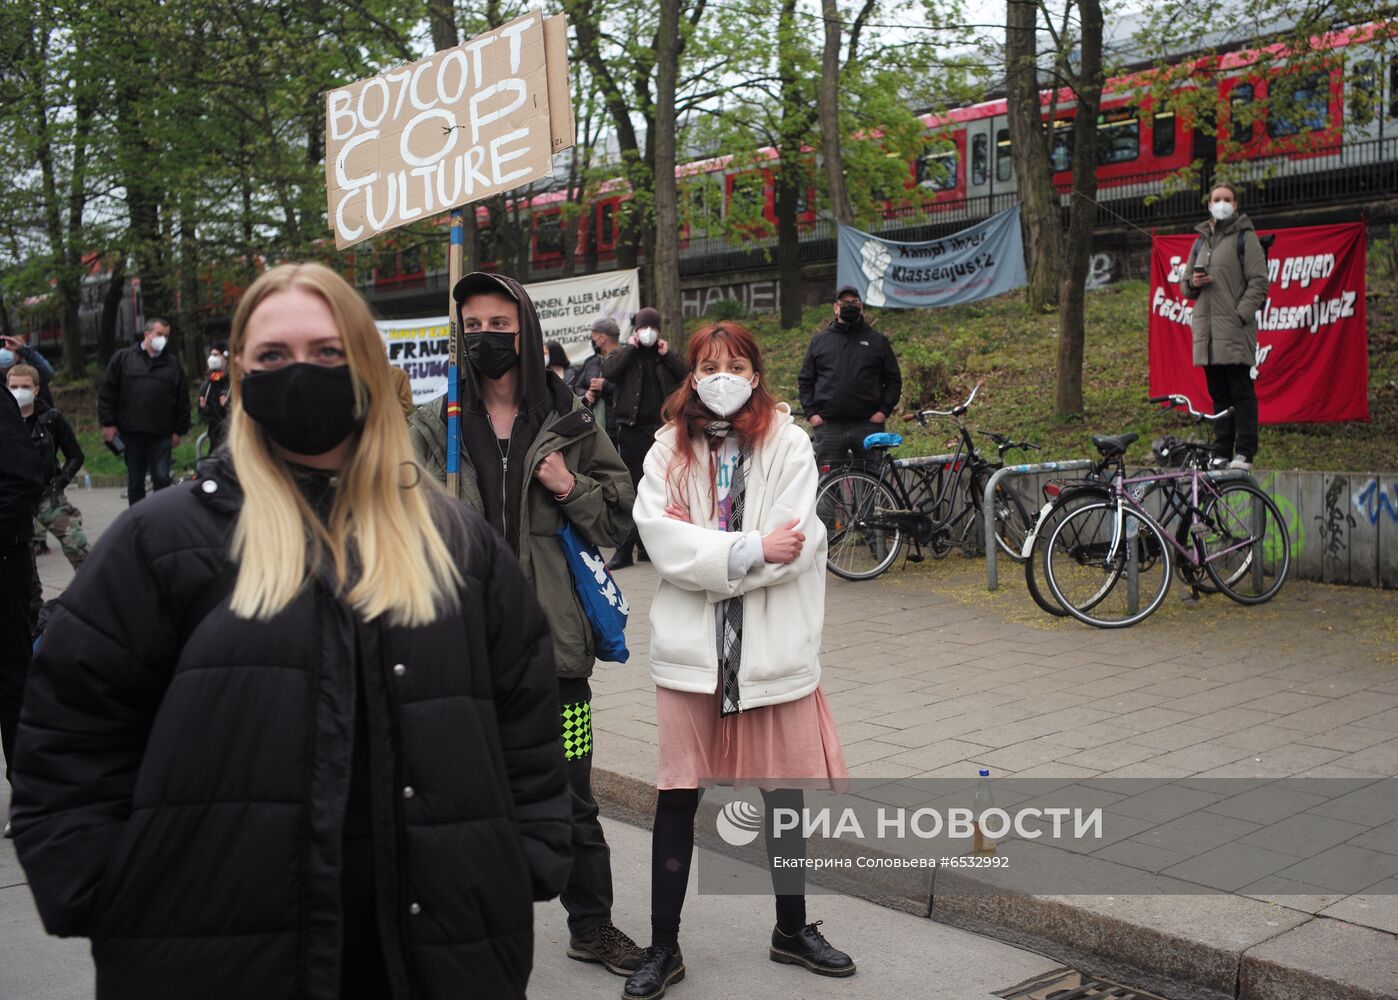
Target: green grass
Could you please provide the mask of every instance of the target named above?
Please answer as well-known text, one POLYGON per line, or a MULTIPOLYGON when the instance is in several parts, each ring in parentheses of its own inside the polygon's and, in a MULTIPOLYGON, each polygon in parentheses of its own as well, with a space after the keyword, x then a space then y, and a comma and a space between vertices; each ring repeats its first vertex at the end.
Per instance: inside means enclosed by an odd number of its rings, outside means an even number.
MULTIPOLYGON (((963 400, 978 380, 986 383, 968 417, 968 427, 1005 433, 1040 444, 1043 450, 1020 462, 1092 456, 1089 435, 1137 432, 1142 438, 1129 453, 1131 461, 1146 464, 1153 437, 1205 435, 1187 419, 1144 403, 1148 388, 1147 283, 1131 280, 1088 294, 1084 378, 1085 412, 1080 420, 1060 421, 1053 414, 1058 315, 1032 315, 1018 293, 959 307, 910 311, 872 311, 876 327, 892 339, 904 377, 903 409, 949 405, 963 400)), ((1398 279, 1370 275, 1368 305, 1371 421, 1367 423, 1266 425, 1262 428, 1259 465, 1269 469, 1388 471, 1398 469, 1398 279)), ((760 339, 775 394, 796 404, 796 378, 809 337, 832 318, 829 305, 807 308, 800 328, 782 332, 774 315, 743 319, 760 339)), ((904 434, 903 455, 941 453, 954 447, 955 429, 949 420, 924 429, 894 419, 889 428, 904 434)), ((1203 409, 1210 401, 1194 400, 1203 409)))

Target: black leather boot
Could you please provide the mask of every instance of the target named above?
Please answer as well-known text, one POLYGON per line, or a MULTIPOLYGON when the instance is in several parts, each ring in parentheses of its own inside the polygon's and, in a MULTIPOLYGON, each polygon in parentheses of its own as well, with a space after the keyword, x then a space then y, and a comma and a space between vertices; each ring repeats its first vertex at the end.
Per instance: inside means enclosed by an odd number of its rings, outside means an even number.
POLYGON ((631 546, 622 546, 617 549, 612 558, 607 565, 607 570, 614 571, 624 568, 630 567, 634 564, 631 546))
POLYGON ((662 946, 653 946, 645 949, 640 967, 627 978, 623 992, 623 1000, 657 1000, 665 996, 668 986, 684 979, 686 972, 682 955, 678 947, 662 946))
POLYGON ((839 977, 852 976, 856 971, 856 965, 849 956, 830 945, 817 929, 821 920, 804 927, 794 935, 785 935, 777 928, 773 929, 769 958, 776 963, 802 965, 811 971, 824 976, 839 977))

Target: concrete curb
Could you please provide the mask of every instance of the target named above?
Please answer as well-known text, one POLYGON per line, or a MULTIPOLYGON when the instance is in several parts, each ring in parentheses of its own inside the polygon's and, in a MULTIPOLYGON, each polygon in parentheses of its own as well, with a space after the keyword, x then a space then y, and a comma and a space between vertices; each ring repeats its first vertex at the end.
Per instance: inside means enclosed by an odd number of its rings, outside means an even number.
MULTIPOLYGON (((1185 1000, 1208 997, 1247 1000, 1389 1000, 1398 994, 1398 938, 1391 934, 1245 897, 1225 896, 1007 896, 957 871, 948 881, 948 873, 938 871, 929 894, 926 874, 854 879, 820 876, 821 884, 886 907, 925 916, 1017 944, 1088 972, 1131 983, 1185 1000)), ((593 790, 607 815, 650 829, 654 814, 656 788, 639 779, 604 768, 593 768, 593 790)), ((712 819, 718 807, 701 805, 696 831, 700 846, 718 846, 712 819)), ((725 853, 766 864, 760 843, 743 853, 724 846, 725 853)), ((869 846, 832 841, 833 848, 871 853, 869 846)))

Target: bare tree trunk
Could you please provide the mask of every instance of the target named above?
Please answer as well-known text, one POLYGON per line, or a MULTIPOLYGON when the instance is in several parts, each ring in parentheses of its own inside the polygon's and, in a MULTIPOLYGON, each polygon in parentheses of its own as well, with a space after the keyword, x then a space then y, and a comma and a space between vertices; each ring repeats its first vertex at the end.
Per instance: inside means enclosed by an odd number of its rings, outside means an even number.
POLYGON ((1028 281, 1027 296, 1030 307, 1039 312, 1057 305, 1062 277, 1062 224, 1059 200, 1053 186, 1048 141, 1042 122, 1037 65, 1037 21, 1039 6, 1032 0, 1008 0, 1006 36, 1006 88, 1012 155, 1021 198, 1028 281))
POLYGON ((675 174, 677 124, 675 110, 679 34, 680 0, 660 0, 659 23, 657 34, 654 164, 655 174, 654 300, 661 317, 661 327, 677 350, 684 344, 684 326, 679 275, 679 249, 678 192, 675 174))
MULTIPOLYGON (((841 141, 839 94, 841 42, 840 14, 836 0, 822 0, 822 12, 824 24, 824 42, 818 104, 823 156, 829 201, 832 213, 838 222, 852 226, 854 218, 844 175, 841 141)), ((786 295, 782 302, 785 309, 786 295)))
POLYGON ((802 152, 814 114, 802 89, 797 52, 796 0, 782 0, 779 17, 777 70, 780 83, 781 113, 778 141, 779 165, 775 175, 775 211, 777 222, 777 257, 780 297, 780 322, 783 329, 792 329, 800 324, 803 300, 799 229, 797 216, 801 190, 806 183, 802 152))
POLYGON ((180 348, 184 369, 194 379, 203 369, 204 349, 198 299, 198 258, 194 214, 190 197, 182 197, 179 222, 178 319, 178 334, 177 343, 180 348))
MULTIPOLYGON (((454 0, 427 0, 427 8, 434 50, 439 51, 457 46, 460 40, 455 18, 454 0)), ((467 205, 462 214, 464 247, 462 268, 464 273, 476 272, 481 267, 478 226, 475 204, 467 205)))
POLYGON ((1060 328, 1056 372, 1055 412, 1061 419, 1083 413, 1083 366, 1085 335, 1085 286, 1088 274, 1095 217, 1097 122, 1103 84, 1102 59, 1103 17, 1099 0, 1078 0, 1081 26, 1080 61, 1076 82, 1076 116, 1074 124, 1074 149, 1073 194, 1066 245, 1066 266, 1060 303, 1060 328))

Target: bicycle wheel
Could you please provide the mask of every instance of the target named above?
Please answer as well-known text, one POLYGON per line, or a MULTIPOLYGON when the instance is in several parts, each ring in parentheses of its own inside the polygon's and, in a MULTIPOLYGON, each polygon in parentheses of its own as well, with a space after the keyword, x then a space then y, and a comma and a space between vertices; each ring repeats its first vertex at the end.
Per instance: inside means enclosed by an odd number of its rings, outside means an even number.
POLYGON ((1137 623, 1152 614, 1163 601, 1171 585, 1171 552, 1156 523, 1129 510, 1119 512, 1115 501, 1094 501, 1078 507, 1052 527, 1045 552, 1044 571, 1051 593, 1068 613, 1084 623, 1103 628, 1121 628, 1137 623))
MULTIPOLYGON (((997 483, 993 496, 994 505, 995 535, 1001 554, 1016 562, 1026 562, 1026 557, 1023 553, 1023 547, 1030 529, 1030 519, 1018 494, 1005 483, 997 483)), ((978 501, 983 495, 983 487, 978 493, 978 501)))
POLYGON ((1264 603, 1276 595, 1284 584, 1289 569, 1290 545, 1285 523, 1275 503, 1263 492, 1245 483, 1224 484, 1204 505, 1202 519, 1207 530, 1199 536, 1204 554, 1204 568, 1217 587, 1235 601, 1247 605, 1264 603))
POLYGON ((835 574, 848 580, 864 580, 876 577, 894 562, 903 544, 902 533, 897 527, 870 522, 879 514, 897 509, 898 505, 888 485, 867 473, 849 470, 831 474, 819 488, 817 496, 817 514, 826 527, 828 543, 827 566, 835 574))
MULTIPOLYGON (((1137 500, 1154 517, 1164 533, 1171 534, 1182 549, 1192 550, 1194 546, 1190 531, 1191 522, 1189 496, 1175 481, 1159 481, 1151 484, 1137 500)), ((1212 594, 1219 592, 1202 565, 1175 556, 1175 573, 1183 584, 1200 593, 1212 594)))
MULTIPOLYGON (((1043 564, 1047 546, 1046 542, 1054 526, 1069 512, 1086 502, 1107 500, 1111 494, 1105 487, 1093 488, 1079 488, 1061 493, 1039 516, 1039 520, 1035 527, 1035 540, 1028 557, 1024 562, 1026 587, 1032 599, 1044 611, 1057 617, 1063 617, 1068 614, 1040 584, 1038 578, 1044 573, 1043 564)), ((1098 599, 1111 588, 1107 584, 1098 599)))

